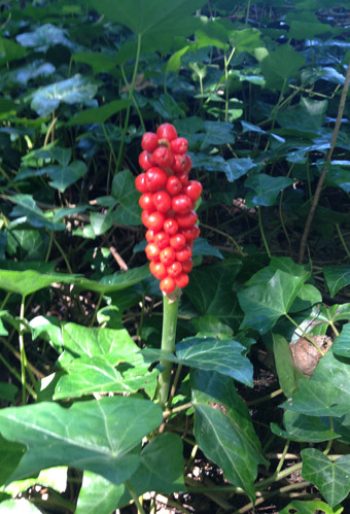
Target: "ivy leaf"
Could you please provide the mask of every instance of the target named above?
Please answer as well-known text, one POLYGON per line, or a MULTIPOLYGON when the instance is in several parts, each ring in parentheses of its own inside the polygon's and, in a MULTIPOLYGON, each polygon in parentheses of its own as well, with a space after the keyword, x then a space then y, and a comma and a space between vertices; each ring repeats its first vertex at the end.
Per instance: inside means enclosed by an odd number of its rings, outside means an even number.
POLYGON ((76 286, 82 289, 93 291, 102 294, 108 294, 126 289, 134 285, 139 283, 150 276, 149 268, 146 264, 145 266, 135 268, 125 271, 117 272, 111 275, 106 275, 98 281, 78 277, 73 280, 76 286))
POLYGON ((143 437, 159 426, 162 420, 161 408, 148 400, 123 397, 110 397, 97 400, 75 403, 69 408, 64 408, 52 402, 43 402, 29 406, 5 408, 0 411, 0 430, 3 436, 11 441, 15 441, 25 445, 27 450, 13 476, 12 480, 21 478, 37 472, 42 469, 60 465, 66 465, 89 470, 99 474, 114 483, 118 484, 128 479, 136 470, 140 461, 137 449, 143 437), (45 445, 45 453, 41 450, 45 445))
POLYGON ((76 104, 80 104, 89 105, 91 102, 97 91, 97 86, 84 77, 77 74, 71 78, 54 83, 40 88, 34 92, 31 104, 31 108, 37 112, 41 116, 47 116, 55 111, 61 102, 71 105, 76 104))
POLYGON ((262 173, 260 174, 250 176, 245 182, 246 187, 253 190, 253 193, 249 192, 246 199, 247 205, 248 207, 259 206, 265 206, 265 207, 274 205, 280 192, 293 183, 293 179, 286 177, 272 177, 262 173))
POLYGON ((285 338, 279 334, 272 334, 273 344, 273 349, 277 373, 280 385, 286 397, 290 397, 293 393, 297 387, 296 372, 296 368, 294 367, 291 353, 290 349, 289 344, 285 338))
POLYGON ((335 507, 350 494, 350 483, 349 479, 350 473, 350 455, 344 455, 333 462, 319 450, 312 448, 301 450, 302 462, 303 460, 302 474, 303 478, 316 485, 322 495, 331 506, 335 507))
POLYGON ((255 281, 250 280, 248 285, 238 293, 238 299, 241 307, 245 314, 241 328, 252 328, 263 334, 272 328, 281 316, 288 314, 289 311, 304 284, 305 276, 294 276, 280 270, 277 270, 265 283, 259 275, 255 281))
POLYGON ((350 266, 346 265, 335 265, 331 266, 324 266, 323 269, 324 276, 331 295, 333 298, 338 292, 338 291, 342 289, 350 284, 350 266))
POLYGON ((87 165, 82 161, 76 160, 65 166, 50 166, 43 169, 50 179, 50 186, 58 190, 63 193, 69 186, 76 182, 87 173, 87 165))
POLYGON ((237 393, 230 378, 210 372, 196 371, 191 376, 193 401, 195 412, 194 430, 196 441, 205 456, 222 468, 226 479, 236 486, 243 488, 251 498, 255 499, 255 492, 253 484, 256 478, 258 463, 265 463, 261 453, 260 443, 255 433, 247 407, 237 393))
POLYGON ((6 290, 6 291, 19 294, 23 296, 27 296, 47 287, 57 282, 60 283, 71 283, 74 277, 75 276, 58 273, 40 273, 30 269, 23 271, 15 271, 0 269, 0 289, 6 290))
POLYGON ((332 350, 335 355, 348 358, 350 357, 350 323, 347 323, 347 324, 343 326, 341 333, 336 339, 335 342, 334 347, 332 347, 332 350))
POLYGON ((290 503, 283 509, 280 512, 280 514, 314 514, 317 512, 321 512, 324 514, 342 514, 343 510, 343 507, 336 508, 334 509, 328 505, 324 502, 319 500, 313 500, 307 501, 295 500, 290 503))
POLYGON ((112 187, 112 195, 118 202, 118 206, 112 216, 114 222, 123 225, 141 225, 141 210, 138 204, 139 193, 137 191, 134 186, 134 177, 130 171, 126 170, 116 174, 113 180, 112 187))

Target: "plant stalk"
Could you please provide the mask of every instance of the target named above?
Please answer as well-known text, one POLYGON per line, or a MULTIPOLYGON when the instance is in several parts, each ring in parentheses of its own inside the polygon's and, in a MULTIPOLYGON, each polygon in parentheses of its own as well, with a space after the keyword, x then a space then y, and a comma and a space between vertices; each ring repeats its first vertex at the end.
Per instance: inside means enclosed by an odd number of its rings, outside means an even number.
MULTIPOLYGON (((163 295, 163 320, 162 331, 161 350, 168 353, 173 353, 175 350, 175 345, 176 331, 180 294, 176 292, 176 296, 163 295)), ((158 380, 158 398, 160 405, 165 406, 168 400, 170 386, 170 382, 172 363, 167 360, 160 360, 160 363, 162 370, 158 380)))

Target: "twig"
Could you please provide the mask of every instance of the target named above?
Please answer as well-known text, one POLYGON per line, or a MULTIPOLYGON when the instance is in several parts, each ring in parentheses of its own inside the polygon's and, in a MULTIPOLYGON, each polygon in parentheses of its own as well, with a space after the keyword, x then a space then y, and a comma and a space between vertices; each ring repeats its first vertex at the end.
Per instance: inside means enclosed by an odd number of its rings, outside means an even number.
POLYGON ((115 247, 111 246, 109 249, 112 256, 117 263, 121 270, 126 271, 128 270, 128 266, 115 247))
POLYGON ((347 94, 349 89, 350 81, 350 63, 348 64, 345 80, 340 99, 337 116, 331 139, 331 144, 322 168, 321 174, 318 181, 311 207, 306 220, 304 231, 301 238, 298 262, 302 263, 304 259, 307 242, 311 227, 318 204, 326 176, 335 148, 341 125, 345 107, 347 94))

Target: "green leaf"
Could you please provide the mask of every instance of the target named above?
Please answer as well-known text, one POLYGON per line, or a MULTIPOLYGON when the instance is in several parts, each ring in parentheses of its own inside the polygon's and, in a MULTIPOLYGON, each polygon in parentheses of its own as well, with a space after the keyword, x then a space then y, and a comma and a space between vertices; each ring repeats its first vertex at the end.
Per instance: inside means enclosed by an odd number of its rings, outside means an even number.
POLYGON ((47 116, 56 110, 61 102, 71 105, 76 104, 82 104, 86 105, 90 104, 97 91, 97 86, 84 77, 76 75, 71 78, 54 83, 40 88, 34 92, 31 104, 32 109, 36 111, 41 116, 47 116))
POLYGON ((74 46, 72 42, 68 40, 63 29, 49 23, 38 26, 34 31, 30 32, 25 32, 20 34, 16 36, 16 40, 23 46, 29 48, 34 48, 38 52, 45 52, 52 46, 57 45, 61 45, 65 46, 69 48, 73 48, 74 46))
POLYGON ((156 389, 157 375, 156 369, 152 372, 148 372, 148 368, 140 357, 138 364, 135 359, 130 358, 130 364, 125 365, 121 364, 117 369, 109 363, 109 358, 95 356, 92 358, 83 357, 75 359, 65 366, 68 374, 61 377, 58 381, 53 398, 55 400, 70 398, 78 398, 82 396, 97 393, 105 393, 109 392, 134 394, 139 390, 150 389, 153 393, 156 389))
POLYGON ((72 59, 77 62, 86 64, 92 67, 93 72, 96 74, 101 73, 106 73, 110 72, 116 68, 118 61, 116 54, 114 52, 111 54, 101 51, 102 52, 83 51, 72 54, 72 59))
POLYGON ((162 415, 160 407, 147 400, 122 397, 114 397, 77 403, 66 409, 56 404, 43 402, 35 405, 2 409, 0 413, 0 430, 3 436, 12 441, 16 441, 26 445, 27 451, 12 478, 21 478, 37 472, 43 468, 61 465, 66 465, 100 474, 112 482, 117 484, 129 479, 139 465, 140 459, 136 450, 143 437, 159 426, 162 420, 162 415), (45 452, 41 451, 45 445, 45 452))
POLYGON ((227 259, 222 263, 203 267, 193 270, 189 286, 183 291, 200 315, 211 315, 216 317, 222 321, 231 324, 237 325, 241 316, 237 309, 237 305, 233 293, 233 285, 234 279, 241 267, 241 262, 237 259, 227 259))
POLYGON ((82 289, 89 290, 102 294, 108 294, 126 289, 136 284, 149 277, 150 274, 148 265, 131 269, 127 271, 118 272, 104 277, 98 281, 96 281, 84 278, 75 278, 74 282, 76 286, 82 289))
POLYGON ((280 514, 315 514, 321 512, 324 514, 340 514, 344 511, 343 507, 336 508, 334 509, 325 503, 319 500, 303 501, 299 500, 295 500, 290 503, 283 509, 280 512, 280 514))
POLYGON ((56 166, 52 165, 41 170, 43 172, 48 175, 51 180, 49 185, 63 193, 69 186, 76 182, 87 173, 87 167, 84 161, 76 160, 67 165, 56 166))
POLYGON ((253 190, 253 193, 249 192, 246 198, 247 204, 249 207, 258 206, 271 206, 275 204, 278 196, 281 191, 293 184, 293 179, 286 177, 272 177, 262 173, 257 175, 251 175, 245 182, 245 187, 253 190))
POLYGON ((349 412, 348 406, 350 401, 350 366, 346 360, 336 358, 337 346, 342 340, 337 338, 332 347, 320 360, 313 374, 310 379, 303 378, 299 380, 297 390, 293 395, 291 399, 286 402, 285 407, 290 410, 312 416, 332 416, 339 417, 349 412))
POLYGON ((149 0, 146 5, 142 0, 119 0, 117 4, 112 3, 108 0, 89 0, 88 4, 102 14, 109 20, 124 25, 137 34, 158 37, 163 34, 180 36, 189 34, 188 29, 189 14, 190 15, 205 4, 205 0, 174 0, 170 3, 165 0, 149 0))
POLYGON ((322 495, 331 506, 334 507, 347 497, 350 491, 350 483, 349 479, 350 473, 350 455, 343 456, 333 462, 319 450, 310 448, 302 450, 301 453, 303 463, 302 472, 303 478, 316 485, 322 495))
POLYGON ((206 239, 199 237, 194 241, 193 250, 193 257, 200 256, 209 256, 216 257, 219 259, 225 259, 220 251, 220 250, 210 244, 206 239))
MULTIPOLYGON (((183 470, 184 466, 182 442, 179 436, 169 433, 165 433, 154 438, 142 451, 140 460, 141 464, 135 473, 128 481, 138 496, 147 492, 156 491, 157 493, 170 494, 176 491, 184 490, 183 470)), ((89 472, 85 472, 75 514, 108 514, 117 508, 121 508, 129 503, 131 499, 130 494, 125 484, 115 485, 101 477, 89 472)))
POLYGON ((113 221, 118 224, 125 225, 141 225, 141 210, 138 203, 139 194, 135 188, 134 183, 134 177, 131 172, 126 170, 118 173, 114 177, 112 185, 112 195, 118 202, 118 206, 113 214, 113 221))
POLYGON ((327 186, 336 187, 341 189, 347 193, 350 193, 350 184, 349 169, 342 168, 338 166, 331 165, 327 172, 325 180, 325 185, 327 186))
POLYGON ((272 334, 273 344, 273 349, 277 373, 280 385, 286 397, 290 397, 293 393, 297 387, 296 370, 294 366, 289 344, 286 339, 282 336, 278 334, 272 334))
POLYGON ((292 441, 312 443, 318 443, 336 439, 340 437, 342 430, 339 426, 339 432, 334 430, 336 424, 338 429, 339 422, 337 418, 309 416, 286 410, 284 414, 283 422, 286 430, 283 430, 274 423, 271 424, 271 429, 274 434, 292 441))
POLYGON ((272 328, 281 316, 288 314, 304 283, 306 277, 300 276, 293 276, 278 269, 268 281, 262 280, 259 275, 259 281, 255 282, 251 279, 245 288, 238 292, 238 299, 241 307, 245 314, 241 328, 252 328, 263 334, 272 328))
POLYGON ((334 346, 332 348, 333 353, 338 356, 343 357, 349 358, 350 356, 350 323, 348 323, 342 327, 342 330, 340 335, 336 338, 334 346))
POLYGON ((2 269, 0 272, 0 289, 26 296, 49 286, 55 283, 71 283, 75 276, 57 273, 39 273, 33 270, 19 271, 11 271, 2 269))
POLYGON ((331 266, 324 266, 323 271, 328 288, 332 297, 334 297, 338 292, 338 291, 342 289, 350 284, 350 266, 346 265, 335 265, 331 266))
POLYGON ((267 87, 274 89, 280 89, 282 86, 284 81, 296 75, 305 62, 305 58, 301 54, 297 52, 288 44, 277 46, 277 49, 269 53, 261 62, 261 68, 267 83, 267 87))
POLYGON ((125 484, 117 485, 113 484, 101 476, 85 470, 82 483, 80 490, 75 514, 110 514, 115 511, 121 499, 126 492, 125 484))
POLYGON ((277 114, 276 119, 283 129, 288 129, 286 130, 282 130, 282 135, 287 134, 291 131, 293 135, 297 134, 315 136, 319 134, 327 111, 328 101, 324 100, 320 101, 311 100, 303 97, 298 105, 293 106, 289 106, 287 110, 281 111, 277 114))
POLYGON ((239 179, 242 176, 248 173, 249 171, 257 166, 255 162, 249 157, 247 158, 235 158, 229 159, 226 163, 227 168, 225 171, 228 181, 232 182, 239 179))
MULTIPOLYGON (((126 329, 111 329, 105 328, 102 330, 97 327, 87 327, 73 323, 64 323, 59 332, 55 330, 51 330, 44 324, 41 330, 49 333, 50 339, 57 348, 62 347, 68 351, 66 356, 67 358, 65 362, 73 360, 68 358, 71 355, 86 357, 92 360, 99 357, 104 358, 109 364, 114 366, 121 362, 132 362, 133 357, 139 352, 139 348, 134 342, 126 329)), ((39 335, 39 329, 37 326, 35 334, 39 335)))
POLYGON ((21 59, 26 56, 27 52, 25 49, 15 42, 10 39, 4 38, 0 38, 0 65, 2 66, 12 61, 21 59))
POLYGON ((230 377, 249 386, 253 386, 253 368, 250 362, 245 355, 246 348, 236 341, 232 340, 223 340, 209 337, 204 339, 196 338, 190 338, 183 341, 176 345, 176 355, 179 363, 187 366, 205 370, 210 370, 230 377))
POLYGON ((0 514, 19 514, 17 513, 26 514, 41 514, 41 511, 36 507, 29 501, 23 498, 21 499, 12 499, 6 500, 0 503, 0 514))
POLYGON ((15 470, 25 452, 25 447, 22 445, 15 442, 11 442, 5 439, 0 435, 0 486, 7 482, 9 478, 15 470))
POLYGON ((330 34, 334 33, 334 29, 331 25, 320 22, 317 16, 313 13, 309 13, 304 11, 301 16, 294 13, 287 17, 287 23, 290 25, 289 30, 288 37, 294 39, 300 40, 311 39, 318 35, 326 34, 330 34))
POLYGON ((66 226, 62 223, 58 223, 58 221, 55 217, 55 211, 48 211, 44 212, 39 208, 31 195, 27 194, 17 194, 12 196, 11 195, 11 200, 16 206, 11 212, 11 218, 21 218, 12 223, 16 225, 16 226, 21 223, 27 223, 36 228, 45 228, 51 230, 64 230, 66 226))
POLYGON ((257 475, 257 465, 265 462, 261 454, 260 444, 253 427, 247 407, 243 401, 236 392, 232 382, 229 378, 215 373, 196 372, 192 376, 192 389, 195 414, 194 430, 196 441, 206 457, 222 468, 226 479, 236 486, 243 488, 251 498, 255 499, 255 492, 253 484, 257 475))
POLYGON ((77 113, 67 122, 69 126, 78 124, 82 125, 87 124, 103 124, 113 115, 126 109, 130 103, 130 101, 126 99, 122 99, 120 100, 115 100, 96 108, 87 109, 77 113))

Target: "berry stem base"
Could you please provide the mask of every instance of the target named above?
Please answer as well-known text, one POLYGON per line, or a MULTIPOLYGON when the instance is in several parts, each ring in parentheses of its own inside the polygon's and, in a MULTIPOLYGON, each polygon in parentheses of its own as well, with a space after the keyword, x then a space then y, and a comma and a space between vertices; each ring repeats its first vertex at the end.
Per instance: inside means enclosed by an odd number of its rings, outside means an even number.
MULTIPOLYGON (((161 350, 168 353, 173 353, 175 350, 175 345, 177 321, 179 304, 181 291, 177 290, 173 295, 163 295, 163 318, 162 333, 161 350)), ((158 390, 157 394, 160 405, 164 407, 167 403, 169 394, 172 363, 167 360, 160 360, 160 363, 162 371, 159 376, 158 383, 158 390)))

